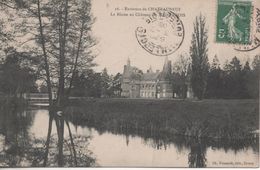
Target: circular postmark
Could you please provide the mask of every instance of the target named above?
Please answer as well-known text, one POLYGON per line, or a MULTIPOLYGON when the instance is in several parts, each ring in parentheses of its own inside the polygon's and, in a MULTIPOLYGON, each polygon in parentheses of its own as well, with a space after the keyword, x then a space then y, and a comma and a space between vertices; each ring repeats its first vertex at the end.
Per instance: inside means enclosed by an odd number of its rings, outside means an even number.
POLYGON ((235 45, 234 48, 235 50, 240 51, 245 51, 243 52, 255 50, 256 48, 260 47, 260 9, 258 8, 254 8, 253 17, 252 19, 253 23, 253 27, 251 33, 252 39, 249 44, 241 45, 235 45))
POLYGON ((160 56, 164 56, 169 55, 176 51, 181 45, 183 41, 184 37, 184 27, 182 22, 179 18, 174 12, 170 11, 160 11, 152 13, 148 18, 146 18, 144 25, 139 27, 135 30, 135 34, 138 42, 141 46, 144 49, 150 53, 154 55, 160 56))

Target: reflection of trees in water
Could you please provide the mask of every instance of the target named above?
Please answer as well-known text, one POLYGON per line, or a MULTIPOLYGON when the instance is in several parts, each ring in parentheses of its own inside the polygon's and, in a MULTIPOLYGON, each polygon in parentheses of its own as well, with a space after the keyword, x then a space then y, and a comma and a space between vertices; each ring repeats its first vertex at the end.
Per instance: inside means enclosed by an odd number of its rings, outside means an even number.
POLYGON ((206 148, 207 148, 204 142, 204 141, 199 138, 191 138, 189 142, 190 142, 190 152, 188 156, 188 159, 189 167, 193 168, 198 167, 206 167, 206 148))
POLYGON ((243 150, 246 150, 252 147, 253 151, 258 152, 259 150, 259 138, 250 137, 252 138, 240 139, 232 140, 224 139, 208 140, 208 145, 212 147, 214 149, 224 149, 226 153, 228 150, 232 150, 236 153, 243 150))
MULTIPOLYGON (((129 128, 124 128, 118 125, 115 120, 115 124, 110 124, 109 126, 105 124, 95 124, 95 122, 90 123, 88 127, 92 127, 96 129, 100 135, 106 132, 109 132, 113 134, 125 135, 126 145, 130 145, 128 144, 131 143, 131 137, 139 136, 142 137, 142 142, 146 145, 148 145, 156 149, 166 149, 172 145, 176 147, 178 152, 182 152, 184 149, 189 151, 188 157, 188 161, 189 167, 206 167, 207 160, 206 157, 206 150, 210 147, 220 149, 224 149, 225 151, 230 150, 237 152, 244 149, 253 148, 254 151, 258 151, 258 138, 250 138, 234 139, 208 138, 196 137, 192 136, 188 137, 183 135, 174 135, 170 133, 151 131, 146 131, 142 129, 130 128, 132 126, 125 126, 129 128)), ((86 123, 72 118, 71 120, 74 124, 82 126, 86 126, 86 123)), ((206 128, 203 126, 203 130, 198 129, 195 131, 202 131, 206 128)))
POLYGON ((30 145, 29 141, 30 137, 28 133, 28 129, 29 129, 32 123, 33 117, 34 119, 33 114, 29 114, 23 110, 23 108, 13 104, 9 104, 7 108, 5 106, 0 109, 0 132, 4 137, 3 147, 3 151, 0 153, 1 155, 1 159, 0 161, 7 165, 14 166, 16 166, 17 163, 21 161, 21 156, 23 156, 25 151, 25 147, 29 147, 30 145))
POLYGON ((199 138, 192 137, 176 136, 176 135, 169 138, 168 137, 162 138, 158 138, 160 137, 154 138, 150 138, 148 137, 144 138, 144 143, 157 149, 165 149, 165 150, 172 144, 174 144, 178 152, 182 152, 183 148, 191 150, 190 151, 188 155, 188 161, 189 167, 193 167, 191 168, 198 167, 206 167, 206 147, 207 149, 206 141, 199 138))
MULTIPOLYGON (((81 167, 85 167, 94 166, 95 164, 95 160, 92 156, 91 158, 92 153, 91 151, 87 149, 89 144, 88 142, 90 139, 90 137, 74 136, 73 137, 74 146, 71 143, 70 138, 64 138, 63 155, 64 167, 76 167, 74 166, 81 167), (74 147, 75 149, 76 154, 75 152, 74 154, 73 148, 74 147)), ((57 138, 55 136, 51 136, 50 139, 50 143, 48 149, 48 161, 47 161, 45 166, 50 167, 59 165, 58 164, 58 151, 59 151, 57 138)), ((42 152, 42 156, 46 154, 46 147, 44 147, 44 152, 42 152)), ((43 163, 44 162, 44 158, 43 157, 42 162, 43 163)), ((41 141, 45 142, 45 139, 41 141)), ((39 165, 42 166, 42 164, 39 165)))
POLYGON ((170 145, 174 144, 178 152, 182 152, 185 148, 185 150, 189 149, 188 160, 189 167, 206 167, 207 163, 206 154, 207 148, 211 147, 214 149, 223 149, 227 152, 229 150, 231 150, 235 152, 235 154, 240 151, 245 150, 252 148, 254 152, 258 153, 258 148, 259 139, 257 138, 250 138, 237 140, 217 139, 208 138, 188 137, 175 135, 171 136, 162 136, 154 138, 148 137, 149 136, 144 137, 144 144, 146 144, 156 149, 166 149, 171 146, 170 145))
MULTIPOLYGON (((95 111, 92 113, 85 114, 84 107, 77 106, 79 107, 70 107, 70 112, 74 114, 69 115, 71 121, 75 124, 83 127, 87 125, 91 128, 95 128, 100 134, 107 132, 115 134, 126 135, 126 145, 132 142, 130 137, 139 136, 143 138, 143 143, 157 149, 167 149, 170 145, 174 144, 178 152, 182 152, 183 149, 190 150, 189 156, 189 165, 192 167, 206 167, 206 151, 208 147, 210 147, 227 150, 229 149, 235 151, 235 152, 252 147, 254 151, 258 151, 258 138, 252 138, 250 131, 243 126, 231 125, 227 122, 228 127, 222 127, 216 124, 213 127, 207 116, 202 120, 192 121, 196 118, 190 118, 191 115, 186 114, 179 119, 183 121, 176 121, 175 123, 179 125, 181 134, 186 134, 184 135, 176 135, 176 129, 160 129, 159 123, 163 123, 160 120, 155 118, 156 122, 153 124, 147 120, 139 120, 138 117, 120 117, 120 116, 112 118, 107 115, 109 114, 98 114, 94 115, 95 111), (204 136, 210 136, 213 138, 207 138, 204 136), (138 121, 142 125, 138 125, 138 121), (82 118, 85 116, 86 119, 82 118), (151 128, 144 128, 149 127, 151 128)), ((90 109, 97 109, 94 107, 90 109)))
POLYGON ((44 155, 43 166, 54 166, 58 163, 59 166, 61 163, 60 156, 62 156, 62 166, 66 166, 66 167, 70 166, 79 167, 79 166, 83 167, 94 166, 95 164, 95 160, 92 156, 91 158, 92 153, 87 149, 88 147, 89 135, 88 137, 78 136, 73 136, 68 120, 64 119, 65 118, 61 115, 55 116, 58 114, 52 113, 54 114, 51 113, 49 117, 49 124, 47 138, 45 143, 46 147, 44 155), (52 130, 52 122, 55 121, 58 135, 58 140, 56 144, 57 147, 52 147, 51 136, 52 130), (68 139, 64 139, 64 126, 59 126, 63 123, 65 123, 68 129, 69 134, 69 138, 68 139), (62 144, 61 146, 59 142, 60 135, 62 135, 62 144), (53 148, 58 149, 55 151, 51 150, 51 148, 53 148), (52 157, 56 154, 56 157, 52 157), (63 129, 57 129, 59 128, 63 128, 63 129))
MULTIPOLYGON (((58 147, 57 138, 50 133, 52 130, 52 126, 49 125, 52 124, 52 119, 49 123, 47 139, 36 139, 29 133, 29 129, 31 126, 34 119, 35 114, 31 114, 32 110, 25 110, 21 108, 15 106, 13 107, 2 107, 0 110, 0 135, 3 134, 3 148, 0 149, 0 166, 16 167, 17 166, 35 166, 33 167, 42 166, 57 166, 58 159, 57 154, 59 149, 58 147)), ((83 137, 75 136, 71 133, 69 125, 66 120, 66 125, 69 130, 69 139, 65 138, 63 145, 63 153, 62 157, 64 161, 64 166, 93 166, 95 163, 95 159, 91 156, 92 154, 87 148, 89 137, 83 137)))

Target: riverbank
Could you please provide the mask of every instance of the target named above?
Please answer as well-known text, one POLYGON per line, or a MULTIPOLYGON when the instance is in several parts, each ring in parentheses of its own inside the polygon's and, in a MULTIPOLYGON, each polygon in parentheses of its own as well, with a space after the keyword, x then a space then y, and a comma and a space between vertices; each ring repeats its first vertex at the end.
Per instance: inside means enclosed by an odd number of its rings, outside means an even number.
POLYGON ((180 135, 200 137, 208 137, 216 139, 224 138, 227 139, 243 139, 252 137, 251 132, 259 129, 259 106, 257 100, 205 100, 201 101, 185 100, 158 100, 126 99, 88 99, 86 100, 76 100, 71 102, 69 107, 66 110, 70 120, 77 124, 93 127, 101 131, 106 130, 119 133, 147 133, 151 136, 158 135, 180 135))

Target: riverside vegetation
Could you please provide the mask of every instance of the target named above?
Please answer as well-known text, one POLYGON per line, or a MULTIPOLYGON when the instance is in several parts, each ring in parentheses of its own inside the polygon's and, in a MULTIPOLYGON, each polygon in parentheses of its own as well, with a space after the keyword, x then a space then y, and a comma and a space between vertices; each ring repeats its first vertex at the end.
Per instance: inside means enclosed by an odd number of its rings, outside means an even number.
POLYGON ((259 108, 257 100, 205 100, 201 101, 183 100, 147 100, 115 99, 90 99, 86 100, 80 100, 71 102, 69 107, 66 110, 70 119, 75 123, 92 127, 101 130, 107 130, 116 132, 129 133, 133 132, 138 133, 149 133, 151 137, 156 134, 194 136, 199 138, 202 137, 208 137, 216 139, 239 139, 252 138, 252 132, 258 129, 259 115, 259 108))
MULTIPOLYGON (((145 144, 157 149, 166 149, 173 144, 180 152, 184 148, 189 148, 188 161, 189 167, 207 167, 207 159, 206 152, 209 147, 226 152, 230 150, 237 152, 252 148, 254 152, 258 152, 259 140, 251 133, 258 128, 258 105, 256 100, 204 100, 200 101, 184 100, 163 100, 121 99, 110 99, 91 99, 71 100, 65 110, 66 119, 76 127, 94 128, 101 134, 105 132, 122 135, 126 137, 126 144, 131 136, 138 136, 142 138, 145 144)), ((47 147, 44 138, 38 138, 32 134, 29 130, 36 118, 34 113, 24 105, 19 106, 14 103, 13 106, 2 105, 0 109, 0 146, 2 141, 6 141, 3 143, 3 150, 0 150, 0 166, 23 167, 31 166, 35 167, 39 166, 43 166, 46 149, 49 148, 49 160, 46 166, 57 166, 57 137, 54 133, 49 140, 49 146, 47 147)), ((71 139, 64 137, 64 149, 63 156, 66 167, 75 166, 98 166, 88 146, 91 137, 73 135, 71 139), (77 154, 72 154, 74 150, 77 154), (72 145, 73 140, 74 148, 72 145), (84 147, 84 153, 82 153, 84 147)), ((44 113, 40 113, 39 116, 44 113)))

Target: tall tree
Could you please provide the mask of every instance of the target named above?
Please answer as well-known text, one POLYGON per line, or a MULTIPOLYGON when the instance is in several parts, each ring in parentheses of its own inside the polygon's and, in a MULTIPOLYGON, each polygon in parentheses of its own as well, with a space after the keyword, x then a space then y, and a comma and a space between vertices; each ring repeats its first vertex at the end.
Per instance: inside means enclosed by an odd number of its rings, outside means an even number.
POLYGON ((252 81, 254 78, 253 73, 250 66, 249 61, 246 61, 246 62, 242 70, 242 81, 243 95, 242 97, 244 98, 248 98, 252 97, 250 93, 251 85, 252 81))
POLYGON ((224 66, 224 70, 225 74, 224 79, 224 90, 225 98, 243 98, 244 92, 243 85, 242 66, 239 59, 237 57, 233 57, 231 61, 224 66))
POLYGON ((38 18, 39 26, 39 37, 42 50, 43 54, 44 61, 44 65, 46 76, 46 80, 48 92, 49 98, 49 104, 51 108, 53 103, 52 98, 52 89, 50 73, 48 57, 46 49, 46 42, 44 34, 44 30, 41 11, 40 1, 38 0, 37 1, 37 12, 36 14, 38 18))
POLYGON ((205 94, 207 98, 221 98, 222 94, 223 84, 223 71, 221 70, 219 61, 217 56, 215 55, 212 62, 209 72, 207 82, 206 94, 205 94))
POLYGON ((194 27, 194 31, 192 35, 191 47, 190 48, 190 53, 192 61, 192 70, 191 81, 192 87, 194 94, 199 100, 203 99, 206 87, 207 81, 207 76, 209 67, 208 60, 208 53, 207 55, 208 49, 207 47, 208 43, 208 32, 206 28, 205 29, 206 22, 206 18, 201 15, 197 17, 196 17, 195 21, 193 25, 194 27))
POLYGON ((111 95, 111 90, 110 92, 111 84, 111 77, 109 76, 106 68, 104 68, 101 73, 101 89, 102 87, 101 93, 102 97, 107 97, 111 95))
MULTIPOLYGON (((63 106, 64 106, 69 94, 69 89, 67 95, 65 92, 65 88, 70 88, 73 83, 75 74, 88 68, 93 66, 93 60, 95 56, 92 54, 91 47, 96 44, 91 33, 91 27, 94 21, 90 11, 91 9, 91 1, 89 0, 72 1, 66 0, 48 0, 44 1, 36 0, 26 0, 4 1, 0 0, 0 4, 9 8, 17 10, 19 17, 23 19, 23 22, 19 25, 17 24, 22 35, 31 35, 28 40, 36 40, 36 48, 32 49, 35 53, 39 53, 42 58, 43 62, 39 62, 39 68, 42 64, 45 71, 44 71, 43 76, 46 81, 49 97, 50 112, 49 129, 52 129, 52 120, 55 119, 57 129, 59 150, 58 163, 59 167, 63 165, 63 149, 64 119, 63 115, 59 113, 59 115, 53 113, 60 111, 64 110, 63 106), (58 96, 55 104, 53 103, 52 94, 53 87, 58 87, 58 96)), ((47 164, 48 151, 46 151, 44 165, 47 164)), ((48 146, 49 142, 47 139, 46 146, 48 146)), ((51 133, 51 130, 48 133, 48 138, 51 133)))
POLYGON ((260 77, 260 55, 256 55, 253 60, 252 65, 252 72, 253 76, 251 77, 254 77, 250 80, 253 82, 250 83, 251 85, 249 92, 251 97, 255 98, 259 98, 259 93, 260 77))
MULTIPOLYGON (((52 107, 52 97, 51 95, 52 89, 57 83, 58 91, 57 99, 53 110, 56 112, 62 113, 66 102, 67 97, 65 91, 66 86, 69 86, 69 81, 73 81, 72 75, 75 75, 77 71, 81 70, 83 65, 90 66, 90 63, 94 60, 89 47, 93 46, 93 41, 91 37, 90 29, 93 22, 90 12, 91 4, 89 0, 74 1, 64 0, 42 1, 27 0, 23 12, 28 12, 23 16, 28 19, 29 18, 34 21, 38 19, 38 24, 34 25, 27 22, 36 38, 36 41, 41 48, 44 60, 44 65, 51 109, 52 107)), ((64 127, 64 118, 62 114, 58 116, 54 115, 57 128, 59 152, 58 157, 58 165, 63 166, 63 149, 64 127)), ((50 123, 52 118, 53 116, 50 117, 50 123)))
POLYGON ((172 83, 174 91, 182 98, 186 98, 187 97, 187 93, 188 87, 187 87, 189 82, 188 77, 188 71, 191 64, 191 61, 189 56, 182 54, 181 54, 177 60, 173 65, 172 83))

